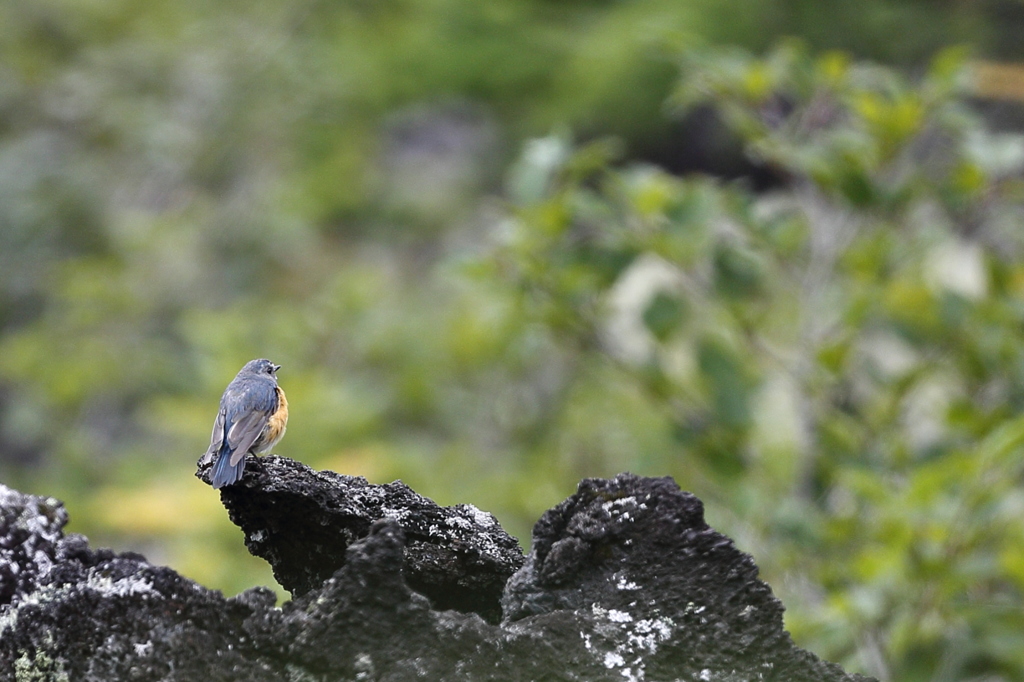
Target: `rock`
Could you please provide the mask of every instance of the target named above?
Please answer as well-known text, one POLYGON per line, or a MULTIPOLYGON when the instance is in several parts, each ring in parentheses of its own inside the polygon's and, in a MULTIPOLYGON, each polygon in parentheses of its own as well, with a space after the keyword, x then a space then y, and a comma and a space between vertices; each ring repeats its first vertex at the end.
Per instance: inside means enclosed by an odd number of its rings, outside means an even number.
MULTIPOLYGON (((367 535, 372 524, 384 518, 395 520, 405 533, 403 571, 406 582, 414 590, 430 598, 435 608, 477 613, 493 623, 501 617, 500 600, 506 581, 525 561, 518 543, 491 515, 467 504, 443 508, 399 482, 372 486, 365 478, 345 476, 329 471, 316 471, 295 461, 273 456, 257 458, 249 455, 242 480, 221 490, 221 498, 232 521, 243 530, 248 550, 269 562, 279 583, 297 597, 320 586, 344 565, 349 544, 367 535)), ((204 464, 196 474, 207 483, 210 466, 204 464)))
POLYGON ((23 495, 0 485, 0 591, 7 597, 0 611, 0 680, 165 680, 230 679, 206 674, 212 668, 237 671, 235 679, 282 680, 285 667, 254 651, 245 624, 256 613, 271 614, 276 600, 274 593, 261 587, 232 599, 187 580, 168 568, 150 565, 137 553, 116 554, 109 550, 90 550, 84 537, 61 532, 69 517, 61 504, 54 499, 23 495))
POLYGON ((645 478, 622 473, 613 480, 587 479, 581 482, 575 495, 544 514, 533 531, 533 548, 524 567, 508 583, 502 603, 506 622, 529 618, 535 624, 567 612, 586 615, 581 624, 585 648, 603 653, 606 666, 618 670, 625 679, 675 679, 683 669, 706 674, 691 679, 782 680, 793 682, 848 679, 837 666, 823 662, 797 648, 783 628, 783 605, 760 579, 753 558, 739 551, 730 539, 706 525, 701 500, 681 490, 671 478, 645 478))
POLYGON ((0 485, 0 606, 9 605, 16 595, 27 594, 35 590, 37 579, 48 572, 57 559, 57 542, 63 537, 62 528, 68 522, 67 512, 57 499, 29 496, 0 485))
POLYGON ((83 537, 62 533, 67 516, 59 502, 0 489, 0 639, 0 679, 141 680, 432 680, 463 681, 574 680, 834 681, 864 680, 795 647, 782 628, 782 606, 758 578, 753 560, 705 524, 701 502, 668 480, 621 475, 612 480, 584 480, 575 495, 545 514, 535 529, 533 550, 500 597, 505 619, 494 624, 479 585, 495 566, 507 571, 511 546, 493 550, 498 523, 445 524, 445 540, 428 531, 435 519, 477 517, 470 509, 442 509, 400 485, 374 486, 360 480, 312 470, 285 459, 271 458, 247 468, 244 483, 221 491, 233 519, 257 537, 248 540, 274 561, 277 574, 294 576, 297 596, 278 610, 271 591, 257 588, 230 599, 133 555, 90 549, 83 537), (444 583, 454 592, 443 599, 477 606, 459 611, 438 608, 438 592, 444 583), (419 571, 435 594, 426 596, 410 579, 419 560, 432 568, 419 571), (314 570, 299 571, 299 556, 322 564, 314 570), (323 518, 333 525, 333 535, 312 529, 323 518), (330 561, 337 566, 319 585, 314 582, 330 561), (445 582, 442 573, 449 565, 458 577, 445 582), (465 544, 481 554, 475 565, 465 544))

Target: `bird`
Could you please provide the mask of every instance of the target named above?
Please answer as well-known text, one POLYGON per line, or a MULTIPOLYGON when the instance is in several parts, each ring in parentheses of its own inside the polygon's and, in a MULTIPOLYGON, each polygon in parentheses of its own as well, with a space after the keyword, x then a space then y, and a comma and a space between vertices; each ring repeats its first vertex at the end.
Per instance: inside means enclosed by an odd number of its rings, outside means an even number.
POLYGON ((246 453, 261 454, 277 444, 285 433, 288 417, 288 404, 284 392, 278 384, 276 374, 280 367, 269 360, 262 358, 249 361, 228 385, 221 398, 217 417, 214 424, 209 448, 200 460, 200 464, 213 461, 211 484, 215 490, 238 482, 242 478, 246 453))

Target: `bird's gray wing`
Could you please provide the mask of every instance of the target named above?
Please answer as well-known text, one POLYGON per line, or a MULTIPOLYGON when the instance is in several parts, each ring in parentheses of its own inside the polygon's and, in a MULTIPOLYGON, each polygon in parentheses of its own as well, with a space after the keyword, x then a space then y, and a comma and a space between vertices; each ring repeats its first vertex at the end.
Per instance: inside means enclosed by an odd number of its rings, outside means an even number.
POLYGON ((209 447, 205 454, 200 459, 200 464, 206 463, 211 461, 214 454, 220 450, 223 440, 225 413, 224 409, 220 409, 214 424, 209 447))
POLYGON ((232 423, 227 434, 228 447, 232 454, 229 461, 230 465, 234 466, 244 457, 265 427, 273 410, 268 411, 253 409, 243 413, 239 418, 232 423))

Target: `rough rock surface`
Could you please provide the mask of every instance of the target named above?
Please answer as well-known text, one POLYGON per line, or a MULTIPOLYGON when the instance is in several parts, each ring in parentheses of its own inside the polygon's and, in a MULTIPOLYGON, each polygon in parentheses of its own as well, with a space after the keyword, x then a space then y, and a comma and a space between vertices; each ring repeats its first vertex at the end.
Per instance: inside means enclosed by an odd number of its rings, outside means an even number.
POLYGON ((499 552, 474 564, 462 543, 490 547, 497 531, 467 508, 476 524, 437 542, 414 517, 448 514, 402 486, 372 486, 355 479, 313 472, 288 460, 274 458, 246 470, 245 485, 227 488, 223 498, 235 520, 255 533, 294 535, 313 519, 347 516, 355 508, 368 523, 343 525, 344 532, 317 536, 309 548, 292 538, 254 538, 280 575, 296 575, 297 597, 278 609, 271 591, 258 588, 229 599, 134 555, 89 549, 83 537, 61 533, 68 516, 56 500, 28 496, 0 487, 0 679, 135 680, 560 680, 845 681, 864 680, 795 647, 781 627, 782 606, 758 578, 753 560, 704 523, 701 502, 668 479, 648 479, 625 474, 610 480, 585 480, 575 495, 544 515, 535 530, 534 549, 501 596, 504 621, 489 623, 490 607, 477 596, 483 575, 504 563, 499 552), (460 578, 448 581, 448 602, 479 607, 440 611, 437 600, 411 588, 410 574, 423 554, 447 556, 460 578), (338 565, 321 584, 314 584, 319 571, 295 571, 302 561, 328 561, 338 565), (447 541, 457 546, 410 551, 414 543, 443 545, 447 541), (278 497, 261 497, 272 482, 278 497), (343 490, 362 495, 359 500, 345 500, 343 490), (315 545, 342 543, 341 551, 315 545), (287 498, 286 489, 307 502, 287 498))
MULTIPOLYGON (((247 457, 245 474, 239 483, 221 489, 221 498, 232 521, 243 530, 248 550, 269 562, 279 583, 297 597, 319 587, 345 564, 347 546, 368 534, 370 526, 384 518, 395 520, 405 533, 403 571, 406 582, 414 590, 428 597, 436 608, 478 613, 493 623, 501 619, 500 600, 506 581, 523 563, 524 557, 516 539, 508 535, 493 516, 467 504, 444 508, 399 482, 373 486, 364 478, 314 470, 295 461, 274 456, 260 457, 247 457)), ((202 466, 196 475, 209 484, 210 464, 202 466)))
POLYGON ((700 680, 785 680, 789 681, 847 679, 839 668, 795 647, 783 626, 783 605, 760 579, 753 558, 739 551, 730 539, 706 525, 702 501, 680 489, 671 478, 643 478, 623 473, 612 480, 585 479, 575 495, 544 514, 533 530, 533 548, 525 566, 508 583, 502 603, 506 622, 528 618, 533 625, 564 613, 588 614, 587 623, 595 629, 593 635, 583 634, 585 649, 602 652, 606 666, 619 670, 625 679, 677 679, 679 670, 694 670, 700 680))

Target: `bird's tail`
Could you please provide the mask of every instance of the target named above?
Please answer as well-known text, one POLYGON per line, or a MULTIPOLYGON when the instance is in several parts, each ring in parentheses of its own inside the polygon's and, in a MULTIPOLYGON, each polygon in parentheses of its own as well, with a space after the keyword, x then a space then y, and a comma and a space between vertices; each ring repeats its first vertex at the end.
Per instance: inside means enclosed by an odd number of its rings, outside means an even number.
POLYGON ((214 489, 218 489, 236 483, 242 476, 245 463, 245 456, 241 457, 235 465, 230 464, 232 452, 226 448, 222 447, 220 452, 214 465, 211 477, 211 484, 214 489))

